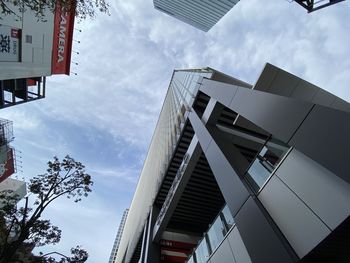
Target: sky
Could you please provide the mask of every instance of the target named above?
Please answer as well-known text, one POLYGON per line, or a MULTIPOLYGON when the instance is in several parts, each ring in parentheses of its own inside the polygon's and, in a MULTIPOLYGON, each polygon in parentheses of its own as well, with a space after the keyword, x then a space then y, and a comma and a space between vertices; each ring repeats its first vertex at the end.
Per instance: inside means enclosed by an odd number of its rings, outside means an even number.
POLYGON ((68 154, 85 165, 87 172, 91 174, 94 182, 93 191, 88 198, 77 204, 67 199, 59 200, 43 214, 62 230, 62 238, 59 244, 41 251, 53 250, 68 253, 70 248, 78 244, 82 245, 90 254, 88 263, 107 263, 123 211, 129 207, 173 70, 183 68, 204 67, 208 66, 249 83, 254 84, 267 61, 321 87, 350 102, 350 2, 346 1, 331 7, 309 14, 297 4, 286 0, 242 0, 207 33, 198 30, 154 9, 152 0, 110 0, 110 16, 100 14, 93 20, 87 20, 75 26, 83 32, 75 31, 74 39, 82 43, 74 42, 73 49, 81 54, 73 54, 72 60, 80 65, 72 65, 72 71, 79 75, 47 77, 46 99, 0 110, 0 117, 13 120, 15 139, 12 145, 16 148, 19 162, 17 177, 27 181, 33 176, 44 172, 48 161, 55 155, 61 158, 68 154))

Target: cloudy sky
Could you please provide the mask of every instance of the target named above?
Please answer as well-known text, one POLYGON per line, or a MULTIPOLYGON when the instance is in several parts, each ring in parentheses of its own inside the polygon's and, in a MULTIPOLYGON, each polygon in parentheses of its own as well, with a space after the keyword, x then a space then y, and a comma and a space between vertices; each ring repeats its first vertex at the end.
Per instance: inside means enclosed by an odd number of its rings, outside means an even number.
POLYGON ((61 242, 52 249, 67 253, 70 247, 80 244, 90 252, 89 263, 100 263, 107 262, 123 211, 129 206, 173 69, 209 66, 250 83, 254 84, 266 62, 270 62, 327 90, 350 102, 350 5, 349 1, 309 14, 301 7, 286 0, 242 0, 207 34, 154 10, 152 0, 111 0, 110 16, 99 15, 96 19, 77 24, 83 33, 75 32, 75 39, 82 41, 72 49, 79 51, 81 55, 73 55, 73 61, 78 62, 79 66, 72 65, 72 71, 77 72, 78 76, 54 76, 47 79, 47 97, 42 100, 2 110, 0 116, 14 121, 15 138, 14 145, 23 162, 17 177, 28 179, 33 175, 43 173, 47 161, 54 155, 61 157, 68 154, 85 164, 95 183, 93 193, 81 203, 73 204, 67 200, 60 200, 44 214, 63 230, 61 242))

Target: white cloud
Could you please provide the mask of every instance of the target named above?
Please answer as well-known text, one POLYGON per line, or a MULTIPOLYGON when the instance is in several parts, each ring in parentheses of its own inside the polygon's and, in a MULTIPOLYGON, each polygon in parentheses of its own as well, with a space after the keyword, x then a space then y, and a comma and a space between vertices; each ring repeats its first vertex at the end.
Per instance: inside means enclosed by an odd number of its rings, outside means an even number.
MULTIPOLYGON (((309 14, 297 4, 281 0, 260 1, 256 0, 242 0, 207 34, 153 9, 152 1, 133 0, 129 1, 112 1, 111 17, 100 15, 93 21, 86 21, 78 26, 83 32, 75 36, 82 44, 73 46, 81 55, 73 55, 73 60, 79 62, 79 66, 72 67, 78 76, 65 77, 55 76, 47 79, 47 99, 0 111, 1 115, 15 121, 15 133, 29 141, 34 138, 39 141, 30 142, 36 146, 26 153, 46 161, 50 149, 64 153, 81 150, 74 149, 74 137, 68 138, 59 133, 66 128, 72 134, 77 134, 76 127, 93 129, 87 136, 86 148, 93 147, 96 152, 95 161, 83 162, 95 175, 97 191, 81 208, 59 205, 49 214, 63 224, 64 236, 59 247, 70 248, 72 235, 76 235, 76 241, 82 240, 90 250, 90 263, 107 262, 121 214, 129 204, 140 164, 116 164, 112 167, 99 158, 99 154, 104 145, 96 146, 93 142, 101 136, 112 135, 111 143, 117 148, 123 147, 116 155, 124 155, 138 148, 135 160, 146 153, 171 76, 173 68, 200 67, 209 66, 251 83, 255 82, 265 63, 270 62, 350 101, 348 86, 350 82, 350 21, 348 17, 350 10, 349 1, 309 14), (60 121, 63 127, 59 130, 43 121, 51 119, 60 121)), ((113 160, 119 156, 109 156, 113 160)))

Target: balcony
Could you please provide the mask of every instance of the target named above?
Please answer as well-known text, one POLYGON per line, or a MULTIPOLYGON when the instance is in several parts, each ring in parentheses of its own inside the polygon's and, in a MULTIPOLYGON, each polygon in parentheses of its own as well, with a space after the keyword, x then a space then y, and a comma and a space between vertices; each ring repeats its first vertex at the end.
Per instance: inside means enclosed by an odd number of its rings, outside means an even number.
POLYGON ((46 77, 35 77, 31 78, 21 79, 16 79, 0 80, 0 108, 10 107, 19 104, 29 102, 34 100, 41 99, 45 97, 46 77))

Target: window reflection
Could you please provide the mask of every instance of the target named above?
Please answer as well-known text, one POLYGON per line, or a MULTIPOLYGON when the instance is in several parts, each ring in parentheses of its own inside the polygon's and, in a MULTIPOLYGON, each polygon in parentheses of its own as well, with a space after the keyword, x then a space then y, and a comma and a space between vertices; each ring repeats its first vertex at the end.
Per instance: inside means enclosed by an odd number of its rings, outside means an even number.
POLYGON ((220 244, 225 237, 228 232, 234 225, 234 220, 230 211, 226 204, 222 210, 221 210, 211 226, 208 231, 204 236, 205 236, 201 241, 193 254, 187 262, 190 263, 205 263, 208 259, 211 254, 220 244), (210 249, 208 248, 210 244, 210 249))
POLYGON ((206 243, 206 239, 204 238, 203 238, 196 250, 196 262, 199 263, 206 263, 206 262, 209 257, 209 252, 208 247, 206 243))
POLYGON ((220 216, 219 216, 214 222, 208 232, 208 237, 210 241, 211 249, 213 250, 217 249, 216 248, 220 243, 223 239, 227 232, 226 227, 220 216))
POLYGON ((229 230, 234 224, 234 220, 230 210, 229 209, 229 208, 226 204, 222 211, 223 216, 226 224, 227 226, 227 230, 229 230))
POLYGON ((274 139, 270 139, 265 145, 259 153, 249 169, 247 173, 247 178, 250 183, 253 187, 256 192, 259 191, 271 174, 276 167, 289 149, 289 146, 280 141, 274 139))

